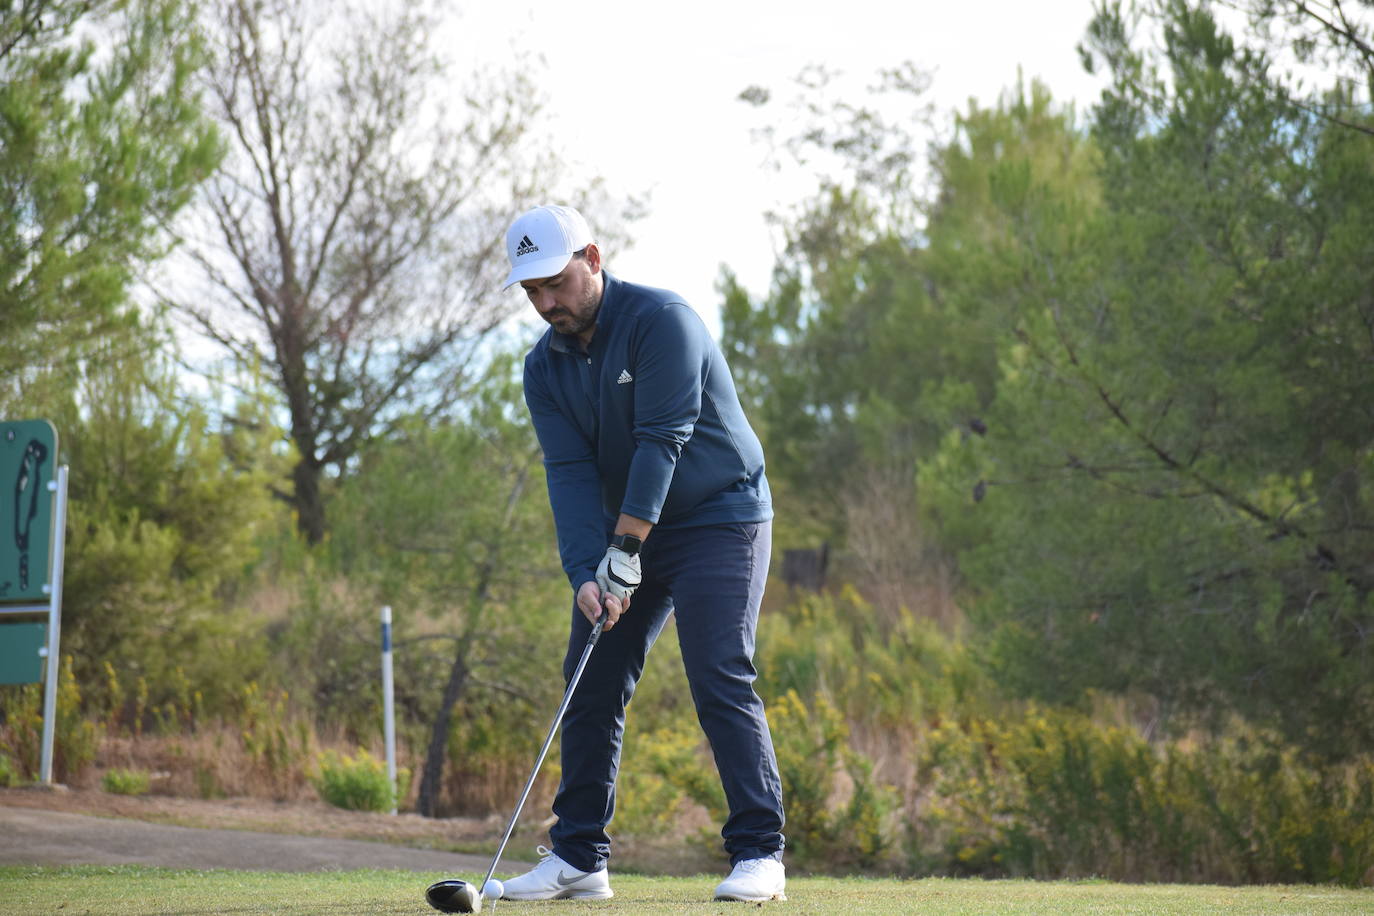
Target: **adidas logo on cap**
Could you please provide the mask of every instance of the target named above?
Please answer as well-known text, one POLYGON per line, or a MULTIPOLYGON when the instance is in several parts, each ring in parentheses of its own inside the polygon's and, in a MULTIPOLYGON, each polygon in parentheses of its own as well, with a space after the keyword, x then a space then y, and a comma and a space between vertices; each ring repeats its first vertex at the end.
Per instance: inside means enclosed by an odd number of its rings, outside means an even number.
POLYGON ((502 288, 507 288, 519 282, 555 276, 565 268, 575 254, 594 242, 590 229, 580 214, 572 208, 552 205, 536 207, 524 213, 511 224, 505 235, 505 251, 512 267, 502 288))

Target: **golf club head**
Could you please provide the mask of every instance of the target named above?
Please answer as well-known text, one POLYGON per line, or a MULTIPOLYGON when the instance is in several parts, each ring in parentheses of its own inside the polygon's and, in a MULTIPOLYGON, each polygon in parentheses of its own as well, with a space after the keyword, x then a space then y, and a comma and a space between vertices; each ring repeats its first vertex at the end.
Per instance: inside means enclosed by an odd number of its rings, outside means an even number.
POLYGON ((477 913, 481 911, 481 897, 476 885, 457 879, 446 879, 430 886, 426 892, 426 898, 430 905, 441 912, 450 913, 477 913))

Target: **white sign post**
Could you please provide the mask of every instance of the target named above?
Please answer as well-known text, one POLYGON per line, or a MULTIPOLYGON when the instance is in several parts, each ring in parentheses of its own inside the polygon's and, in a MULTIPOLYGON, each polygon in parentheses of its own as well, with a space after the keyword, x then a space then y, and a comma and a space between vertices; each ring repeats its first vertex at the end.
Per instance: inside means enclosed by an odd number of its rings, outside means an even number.
MULTIPOLYGON (((394 694, 392 648, 392 619, 390 606, 382 606, 381 611, 382 655, 382 684, 383 690, 385 754, 388 778, 394 795, 397 791, 397 775, 395 741, 394 694)), ((397 814, 397 808, 394 804, 390 813, 397 814)))
POLYGON ((58 468, 57 480, 49 482, 48 489, 56 493, 56 503, 54 511, 54 538, 52 562, 52 581, 47 587, 50 599, 48 619, 49 634, 46 649, 46 681, 44 699, 43 728, 40 770, 40 782, 52 785, 57 692, 61 656, 59 649, 61 619, 68 470, 66 464, 58 468))

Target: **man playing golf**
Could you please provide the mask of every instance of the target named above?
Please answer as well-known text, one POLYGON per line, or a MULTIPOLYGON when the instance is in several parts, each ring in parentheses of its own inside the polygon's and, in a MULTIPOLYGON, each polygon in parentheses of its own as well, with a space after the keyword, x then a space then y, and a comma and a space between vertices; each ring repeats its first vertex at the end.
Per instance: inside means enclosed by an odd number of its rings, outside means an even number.
POLYGON ((607 866, 626 706, 643 671, 648 650, 674 611, 685 670, 700 723, 710 742, 731 813, 721 830, 733 869, 714 894, 720 900, 761 901, 784 897, 783 814, 779 773, 762 702, 753 689, 755 630, 769 562, 772 512, 761 444, 745 418, 724 357, 696 313, 673 293, 621 281, 603 269, 601 253, 582 215, 570 208, 546 205, 521 214, 506 233, 511 268, 505 287, 519 284, 549 328, 526 357, 524 393, 542 449, 561 558, 576 598, 564 675, 569 679, 602 609, 607 621, 562 721, 562 778, 553 806, 552 849, 533 870, 504 882, 506 899, 611 898, 607 866))

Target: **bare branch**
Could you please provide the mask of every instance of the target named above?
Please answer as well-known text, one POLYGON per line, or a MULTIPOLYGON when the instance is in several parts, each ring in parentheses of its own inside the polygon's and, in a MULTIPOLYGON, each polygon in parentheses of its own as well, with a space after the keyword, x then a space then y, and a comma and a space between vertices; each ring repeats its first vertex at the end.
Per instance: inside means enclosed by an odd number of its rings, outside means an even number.
POLYGON ((313 542, 324 535, 324 514, 317 477, 327 467, 342 470, 361 444, 407 412, 433 418, 450 409, 472 364, 475 344, 493 329, 512 302, 498 295, 500 232, 491 208, 506 214, 526 205, 532 177, 549 175, 547 152, 522 148, 540 106, 540 94, 526 73, 473 74, 458 117, 431 103, 458 85, 428 47, 436 30, 430 14, 408 4, 361 11, 281 0, 215 0, 212 29, 219 54, 208 82, 233 150, 203 201, 216 237, 212 244, 183 237, 183 250, 216 295, 180 303, 191 320, 235 356, 263 352, 290 416, 290 430, 302 462, 295 476, 302 529, 313 542))

